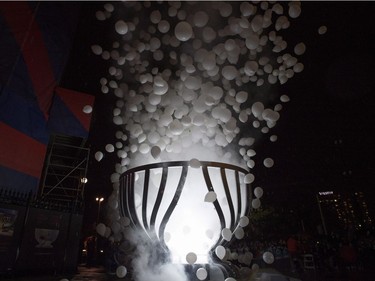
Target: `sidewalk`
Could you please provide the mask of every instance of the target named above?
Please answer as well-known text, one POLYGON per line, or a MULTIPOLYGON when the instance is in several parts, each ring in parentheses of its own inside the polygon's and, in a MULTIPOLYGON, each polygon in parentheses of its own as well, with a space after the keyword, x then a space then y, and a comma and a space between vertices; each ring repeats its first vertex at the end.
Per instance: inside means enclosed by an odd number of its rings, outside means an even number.
MULTIPOLYGON (((29 276, 4 277, 0 276, 0 281, 132 281, 127 275, 125 278, 118 278, 114 275, 107 274, 103 267, 94 267, 88 268, 84 266, 77 266, 78 274, 53 275, 34 274, 29 276)), ((283 272, 286 276, 291 277, 290 280, 313 281, 375 281, 375 270, 367 271, 337 272, 333 273, 321 272, 318 270, 306 270, 301 274, 296 275, 289 273, 283 272)), ((273 273, 277 271, 272 268, 265 268, 267 269, 262 269, 258 272, 268 272, 273 273)), ((256 274, 250 278, 250 281, 257 280, 256 274)), ((174 281, 172 280, 164 280, 167 281, 174 281)))
POLYGON ((94 267, 88 268, 84 266, 77 266, 78 273, 74 275, 70 274, 62 275, 57 275, 53 276, 49 275, 47 276, 42 274, 34 274, 30 276, 8 277, 0 278, 2 281, 62 281, 63 279, 71 281, 126 281, 130 281, 130 279, 125 277, 125 278, 120 279, 113 275, 108 275, 103 267, 94 267))

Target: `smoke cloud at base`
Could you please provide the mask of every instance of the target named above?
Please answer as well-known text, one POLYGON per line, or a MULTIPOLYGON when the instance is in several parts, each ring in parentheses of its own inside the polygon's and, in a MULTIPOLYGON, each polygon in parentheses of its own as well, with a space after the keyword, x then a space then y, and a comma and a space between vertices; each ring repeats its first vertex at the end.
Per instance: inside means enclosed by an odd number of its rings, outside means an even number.
POLYGON ((183 265, 170 263, 167 256, 163 261, 163 254, 158 253, 158 246, 153 243, 142 233, 132 231, 128 238, 132 244, 136 245, 135 250, 132 256, 132 260, 131 265, 133 278, 137 281, 188 281, 188 278, 185 273, 183 265))

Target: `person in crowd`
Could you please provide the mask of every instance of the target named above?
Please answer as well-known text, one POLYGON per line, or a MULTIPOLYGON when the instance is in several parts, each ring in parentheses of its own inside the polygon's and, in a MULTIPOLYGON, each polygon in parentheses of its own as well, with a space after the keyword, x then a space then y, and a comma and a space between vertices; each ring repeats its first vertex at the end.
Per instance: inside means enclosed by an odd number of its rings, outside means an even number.
POLYGON ((291 235, 287 240, 287 247, 290 258, 291 264, 290 262, 292 272, 296 272, 300 267, 300 259, 299 254, 300 256, 299 249, 299 243, 298 239, 296 235, 291 235))
POLYGON ((95 262, 96 252, 96 237, 94 236, 90 236, 86 239, 85 244, 85 246, 87 254, 87 258, 86 265, 87 267, 91 267, 94 266, 95 262))

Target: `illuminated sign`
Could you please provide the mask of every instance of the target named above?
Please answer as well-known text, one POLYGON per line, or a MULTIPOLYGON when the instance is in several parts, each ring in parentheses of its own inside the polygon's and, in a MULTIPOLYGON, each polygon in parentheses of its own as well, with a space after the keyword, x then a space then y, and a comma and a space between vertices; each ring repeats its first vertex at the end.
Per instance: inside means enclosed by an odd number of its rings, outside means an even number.
POLYGON ((333 195, 333 191, 326 191, 322 192, 319 192, 319 195, 323 195, 324 196, 329 195, 333 195))

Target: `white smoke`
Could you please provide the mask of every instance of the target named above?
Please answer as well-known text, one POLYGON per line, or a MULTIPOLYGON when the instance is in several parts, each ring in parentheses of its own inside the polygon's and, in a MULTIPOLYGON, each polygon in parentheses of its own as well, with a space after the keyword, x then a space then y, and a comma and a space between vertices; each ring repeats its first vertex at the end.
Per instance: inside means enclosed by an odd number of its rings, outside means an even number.
POLYGON ((173 264, 166 260, 161 260, 161 255, 155 256, 155 247, 150 240, 142 233, 134 232, 126 237, 137 247, 134 253, 133 253, 131 265, 133 278, 138 281, 188 281, 187 277, 185 273, 184 268, 182 264, 173 264))

